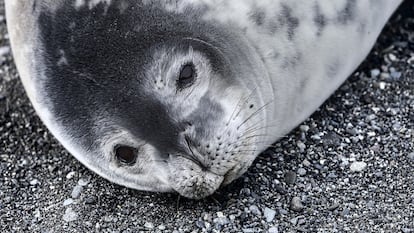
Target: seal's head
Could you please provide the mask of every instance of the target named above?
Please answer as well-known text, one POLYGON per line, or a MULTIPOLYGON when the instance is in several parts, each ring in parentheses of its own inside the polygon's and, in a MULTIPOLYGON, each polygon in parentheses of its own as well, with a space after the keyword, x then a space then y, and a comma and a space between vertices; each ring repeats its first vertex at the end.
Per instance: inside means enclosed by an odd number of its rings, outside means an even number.
POLYGON ((264 148, 259 147, 264 131, 263 123, 265 105, 256 91, 251 76, 257 75, 258 63, 253 59, 245 42, 226 31, 200 20, 195 10, 178 13, 167 12, 157 4, 139 4, 135 1, 120 1, 116 3, 91 5, 75 5, 64 2, 53 10, 42 10, 39 17, 39 38, 41 46, 36 55, 43 65, 38 70, 42 92, 40 100, 48 109, 50 117, 45 122, 56 136, 74 156, 94 171, 112 181, 136 189, 154 191, 176 191, 186 197, 199 199, 211 194, 221 186, 230 182, 245 172, 255 157, 264 148))

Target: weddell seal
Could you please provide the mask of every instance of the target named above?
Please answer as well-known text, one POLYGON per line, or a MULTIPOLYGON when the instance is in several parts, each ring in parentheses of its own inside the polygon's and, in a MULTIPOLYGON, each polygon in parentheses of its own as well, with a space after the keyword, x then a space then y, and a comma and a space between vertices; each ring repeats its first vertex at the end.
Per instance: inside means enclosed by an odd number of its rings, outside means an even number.
POLYGON ((212 194, 221 186, 228 184, 245 172, 257 155, 304 120, 324 102, 352 72, 368 54, 381 30, 401 0, 259 0, 72 0, 6 0, 6 12, 11 44, 16 64, 26 91, 40 118, 65 148, 90 169, 111 181, 134 189, 163 192, 174 191, 185 197, 199 199, 212 194))

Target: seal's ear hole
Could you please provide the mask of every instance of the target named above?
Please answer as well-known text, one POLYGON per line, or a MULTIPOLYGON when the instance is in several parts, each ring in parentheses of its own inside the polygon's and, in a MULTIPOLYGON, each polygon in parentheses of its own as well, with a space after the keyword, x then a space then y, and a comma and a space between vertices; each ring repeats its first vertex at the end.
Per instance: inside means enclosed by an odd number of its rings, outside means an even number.
POLYGON ((180 90, 181 89, 191 86, 194 82, 197 75, 195 67, 193 63, 187 63, 181 67, 181 69, 178 80, 177 81, 177 86, 180 90))
POLYGON ((137 157, 137 149, 128 146, 120 145, 119 145, 114 148, 114 150, 115 156, 117 160, 123 164, 127 165, 131 165, 135 164, 137 157))

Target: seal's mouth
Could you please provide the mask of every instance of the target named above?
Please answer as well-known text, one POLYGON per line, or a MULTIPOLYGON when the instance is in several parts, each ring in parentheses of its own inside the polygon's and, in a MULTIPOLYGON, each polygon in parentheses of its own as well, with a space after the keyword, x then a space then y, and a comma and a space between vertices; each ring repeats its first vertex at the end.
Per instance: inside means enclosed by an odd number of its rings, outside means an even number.
POLYGON ((195 163, 185 158, 179 157, 173 159, 169 162, 169 166, 170 174, 169 182, 172 188, 181 195, 188 198, 195 199, 201 199, 211 195, 221 186, 224 180, 224 176, 222 175, 216 174, 208 170, 202 168, 195 163))

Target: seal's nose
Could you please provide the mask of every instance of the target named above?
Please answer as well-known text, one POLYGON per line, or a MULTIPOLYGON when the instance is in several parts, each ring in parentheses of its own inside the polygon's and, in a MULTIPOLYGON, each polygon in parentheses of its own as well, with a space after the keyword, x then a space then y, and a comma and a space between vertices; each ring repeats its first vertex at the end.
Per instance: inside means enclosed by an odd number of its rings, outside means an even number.
POLYGON ((170 177, 170 183, 174 190, 184 197, 195 199, 201 199, 214 193, 221 185, 224 179, 224 177, 208 171, 204 171, 197 165, 192 161, 182 156, 175 156, 170 160, 169 166, 171 170, 170 177))

